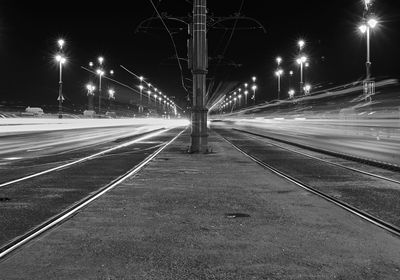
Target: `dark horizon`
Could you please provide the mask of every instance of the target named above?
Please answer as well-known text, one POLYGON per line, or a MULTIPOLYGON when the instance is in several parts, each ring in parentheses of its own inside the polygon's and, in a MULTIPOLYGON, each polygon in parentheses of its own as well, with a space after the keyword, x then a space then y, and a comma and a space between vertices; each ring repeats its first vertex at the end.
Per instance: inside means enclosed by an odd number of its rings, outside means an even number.
MULTIPOLYGON (((180 75, 175 59, 170 59, 175 54, 168 34, 163 30, 135 34, 134 30, 142 20, 154 15, 154 10, 149 1, 135 1, 134 8, 121 0, 105 5, 92 1, 81 2, 70 1, 62 6, 37 3, 23 4, 19 1, 3 1, 0 5, 0 71, 2 79, 0 86, 0 102, 21 102, 25 105, 57 105, 58 73, 53 57, 57 50, 56 42, 59 37, 65 38, 68 61, 64 73, 64 89, 67 103, 79 104, 86 101, 85 84, 90 80, 97 83, 97 79, 81 68, 101 54, 106 58, 106 68, 115 70, 115 79, 135 87, 138 81, 126 74, 118 65, 123 65, 146 78, 170 96, 175 96, 178 105, 185 106, 186 92, 182 89, 180 75)), ((244 2, 242 14, 260 21, 268 31, 265 35, 261 30, 247 31, 235 30, 225 56, 225 60, 242 67, 223 66, 219 68, 218 81, 236 83, 245 81, 255 74, 258 78, 260 91, 259 98, 264 101, 274 99, 276 92, 276 80, 273 74, 276 67, 275 57, 279 55, 284 58, 283 67, 287 71, 294 70, 297 78, 297 67, 294 63, 296 52, 296 41, 303 37, 307 43, 305 51, 311 58, 311 66, 306 75, 311 84, 339 84, 363 79, 365 70, 365 39, 356 31, 362 16, 362 0, 346 1, 305 1, 288 4, 283 1, 265 6, 265 1, 244 2)), ((400 37, 398 32, 400 16, 400 4, 395 1, 375 1, 375 11, 380 20, 379 28, 372 34, 372 69, 374 77, 400 77, 399 62, 400 37)), ((230 36, 230 31, 213 30, 209 35, 209 54, 212 62, 221 54, 230 36)), ((160 11, 176 16, 188 16, 191 12, 191 4, 183 1, 155 1, 160 11)), ((215 16, 228 16, 238 12, 242 0, 209 2, 209 13, 215 16)), ((180 57, 186 58, 186 30, 174 35, 177 44, 180 57)), ((129 91, 121 91, 117 98, 121 102, 126 102, 129 91)), ((184 74, 188 75, 187 64, 183 61, 184 74)), ((287 80, 283 80, 284 94, 287 87, 287 80)), ((215 72, 210 64, 210 77, 215 72)), ((152 25, 161 27, 160 23, 152 22, 152 25)))

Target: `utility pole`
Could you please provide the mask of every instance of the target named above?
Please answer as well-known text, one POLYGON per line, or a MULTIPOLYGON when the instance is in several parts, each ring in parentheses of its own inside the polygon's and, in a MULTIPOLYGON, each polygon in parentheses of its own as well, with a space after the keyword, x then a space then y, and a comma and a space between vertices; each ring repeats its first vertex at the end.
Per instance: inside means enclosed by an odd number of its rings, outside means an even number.
POLYGON ((208 137, 207 118, 208 110, 205 106, 206 102, 206 79, 208 63, 207 44, 207 13, 206 0, 193 0, 193 24, 190 26, 191 36, 189 43, 189 65, 192 71, 193 77, 193 101, 191 111, 191 144, 189 152, 194 153, 206 153, 209 151, 208 144, 208 137))

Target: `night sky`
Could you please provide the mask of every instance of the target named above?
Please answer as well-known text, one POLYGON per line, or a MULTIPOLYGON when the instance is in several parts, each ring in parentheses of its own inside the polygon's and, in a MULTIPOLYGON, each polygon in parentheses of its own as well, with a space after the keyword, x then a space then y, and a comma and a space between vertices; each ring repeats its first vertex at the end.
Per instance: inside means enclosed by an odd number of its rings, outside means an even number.
MULTIPOLYGON (((163 29, 135 33, 136 28, 142 20, 155 15, 149 0, 119 1, 53 1, 52 6, 45 1, 36 1, 0 0, 0 100, 3 104, 12 102, 30 106, 56 105, 58 93, 58 69, 53 59, 57 50, 56 41, 61 35, 67 42, 66 49, 69 61, 64 69, 64 90, 66 98, 66 106, 77 106, 86 102, 86 92, 84 85, 90 80, 97 81, 94 76, 80 68, 102 54, 106 60, 105 69, 116 71, 114 79, 133 86, 138 85, 137 80, 125 73, 118 65, 123 65, 146 78, 170 96, 175 96, 177 103, 184 107, 186 94, 182 88, 180 74, 174 55, 174 51, 168 34, 163 29)), ((278 54, 284 58, 283 68, 287 71, 298 69, 294 62, 297 50, 296 43, 299 38, 304 38, 308 44, 305 50, 311 60, 311 66, 306 75, 307 80, 315 85, 341 84, 361 79, 365 71, 365 40, 359 33, 357 28, 362 16, 362 0, 310 1, 284 1, 246 0, 241 13, 260 21, 268 32, 264 34, 261 30, 236 30, 217 72, 217 82, 244 82, 255 74, 259 80, 259 100, 274 100, 276 93, 276 80, 273 74, 276 67, 275 58, 278 54)), ((377 77, 400 77, 400 0, 385 1, 376 0, 375 11, 380 20, 380 25, 372 35, 372 63, 373 75, 377 77)), ((231 31, 227 30, 211 30, 209 34, 210 77, 214 76, 216 59, 226 47, 231 31)), ((161 12, 180 17, 188 16, 192 9, 190 1, 180 0, 153 0, 161 12)), ((238 12, 242 0, 208 1, 209 13, 217 17, 231 15, 238 12)), ((186 28, 181 25, 183 31, 174 34, 180 57, 186 58, 186 28)), ((130 92, 117 88, 117 98, 119 102, 126 103, 130 92)), ((248 21, 239 21, 237 27, 242 28, 256 25, 248 21)), ((148 26, 158 28, 162 26, 159 21, 151 21, 148 26)), ((186 62, 182 61, 185 77, 190 78, 186 62)), ((287 88, 287 79, 282 82, 285 93, 287 88)), ((105 87, 116 86, 107 83, 105 87)), ((226 25, 234 26, 232 21, 226 25)), ((178 26, 172 23, 170 28, 178 26)))

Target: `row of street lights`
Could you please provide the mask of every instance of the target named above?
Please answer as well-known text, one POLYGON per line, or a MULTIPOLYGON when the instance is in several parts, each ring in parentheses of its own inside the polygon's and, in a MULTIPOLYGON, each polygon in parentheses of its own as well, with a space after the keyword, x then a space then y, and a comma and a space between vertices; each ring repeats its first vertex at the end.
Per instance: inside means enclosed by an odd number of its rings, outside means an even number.
MULTIPOLYGON (((151 105, 151 98, 154 97, 155 105, 160 104, 161 108, 167 113, 165 110, 172 111, 177 115, 177 106, 169 97, 165 95, 151 84, 145 81, 144 77, 140 76, 139 79, 140 83, 138 87, 140 91, 140 97, 139 112, 143 114, 143 91, 147 89, 148 97, 148 104, 151 105)), ((63 91, 63 81, 62 77, 63 71, 63 65, 68 61, 64 53, 64 47, 66 43, 64 39, 59 39, 57 42, 58 50, 55 59, 59 67, 59 92, 58 94, 59 108, 58 112, 59 118, 62 118, 62 104, 64 100, 63 91)), ((94 72, 98 77, 98 113, 101 114, 102 85, 102 80, 106 75, 107 72, 104 67, 105 58, 100 55, 97 59, 98 64, 94 72)), ((95 97, 96 87, 91 83, 86 84, 87 94, 89 101, 89 110, 94 110, 93 98, 95 97)), ((114 89, 110 88, 107 93, 110 101, 115 99, 115 95, 116 93, 114 89)), ((94 62, 89 62, 89 66, 93 69, 95 66, 94 62)), ((115 71, 111 70, 108 73, 113 76, 115 71)))
MULTIPOLYGON (((306 83, 304 77, 304 68, 309 68, 309 59, 303 52, 304 46, 305 48, 306 42, 301 39, 297 43, 299 50, 298 57, 297 55, 296 62, 300 68, 300 93, 306 94, 310 93, 311 89, 311 85, 306 83)), ((281 81, 284 74, 284 69, 280 68, 283 61, 282 57, 279 56, 276 58, 277 68, 274 73, 277 78, 278 86, 278 100, 282 99, 281 98, 281 81)), ((291 88, 291 81, 294 74, 293 70, 289 70, 289 88, 288 95, 289 93, 289 98, 293 98, 295 94, 295 90, 291 88)))
POLYGON ((249 83, 245 83, 241 86, 237 88, 226 96, 222 102, 219 108, 221 112, 227 110, 228 108, 231 112, 232 111, 236 108, 238 108, 242 107, 242 100, 244 97, 244 105, 247 106, 248 104, 248 100, 249 90, 250 89, 251 89, 253 94, 252 95, 250 99, 253 100, 253 105, 257 104, 256 103, 256 92, 258 88, 257 84, 256 86, 257 77, 253 76, 251 79, 252 83, 250 88, 249 88, 249 83))

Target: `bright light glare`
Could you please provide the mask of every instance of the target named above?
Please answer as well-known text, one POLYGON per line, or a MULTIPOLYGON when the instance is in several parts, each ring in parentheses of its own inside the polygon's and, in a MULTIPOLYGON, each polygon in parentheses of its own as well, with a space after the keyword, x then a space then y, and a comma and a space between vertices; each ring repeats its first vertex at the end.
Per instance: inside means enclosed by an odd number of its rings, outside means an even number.
POLYGON ((61 50, 65 44, 65 40, 63 39, 59 39, 57 42, 60 48, 61 50))
POLYGON ((101 76, 105 74, 104 73, 101 69, 97 69, 96 72, 97 74, 101 76))
POLYGON ((276 60, 278 65, 280 65, 282 61, 282 58, 281 57, 277 57, 276 60))
POLYGON ((298 42, 298 46, 300 47, 301 50, 305 45, 305 41, 303 40, 299 40, 298 42))
POLYGON ((359 30, 362 31, 360 32, 364 34, 367 30, 368 27, 364 24, 360 26, 359 25, 359 30))
POLYGON ((60 55, 56 55, 55 60, 56 58, 56 61, 62 64, 66 63, 66 58, 60 55))
POLYGON ((103 65, 104 59, 104 58, 100 56, 99 58, 98 56, 98 60, 101 66, 102 63, 103 65))
POLYGON ((252 78, 253 83, 254 81, 255 83, 257 79, 254 75, 252 78))
POLYGON ((368 20, 368 24, 371 28, 375 28, 378 23, 378 21, 374 18, 372 18, 368 20))
POLYGON ((275 75, 279 77, 280 76, 283 74, 283 70, 281 69, 280 69, 276 71, 275 74, 275 75))

